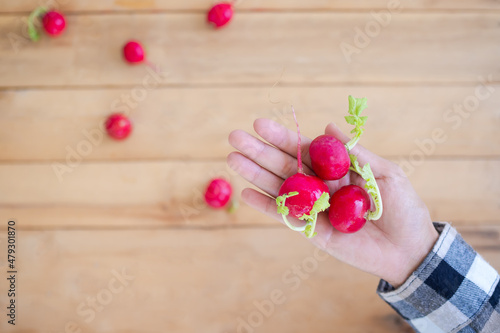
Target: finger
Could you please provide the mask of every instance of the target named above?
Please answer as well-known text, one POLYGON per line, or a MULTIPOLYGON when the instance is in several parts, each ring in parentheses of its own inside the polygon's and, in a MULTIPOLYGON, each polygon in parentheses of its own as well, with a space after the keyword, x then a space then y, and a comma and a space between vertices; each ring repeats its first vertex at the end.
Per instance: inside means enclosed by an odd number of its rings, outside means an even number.
POLYGON ((251 188, 246 188, 242 191, 241 196, 242 200, 251 207, 264 214, 276 220, 281 222, 281 215, 277 213, 276 203, 275 199, 272 198, 251 188))
MULTIPOLYGON (((272 120, 265 118, 259 118, 254 121, 254 130, 265 140, 293 157, 297 157, 297 144, 298 138, 297 133, 272 120)), ((304 136, 301 136, 301 153, 303 164, 311 171, 311 163, 309 153, 309 147, 312 140, 304 136)))
MULTIPOLYGON (((245 188, 241 194, 243 201, 251 207, 264 214, 284 224, 281 214, 278 214, 277 211, 276 200, 266 195, 255 190, 250 188, 245 188)), ((297 225, 303 225, 304 222, 294 218, 290 217, 288 219, 292 224, 297 225)))
MULTIPOLYGON (((244 131, 240 130, 235 130, 229 134, 229 143, 247 157, 279 177, 285 179, 297 173, 297 160, 288 154, 280 150, 265 143, 244 131)), ((306 173, 312 171, 304 169, 306 173)))
MULTIPOLYGON (((393 163, 373 153, 361 145, 357 143, 356 146, 349 153, 356 156, 361 166, 366 165, 364 164, 369 163, 372 170, 376 178, 387 176, 387 172, 393 168, 393 163)), ((328 124, 325 130, 325 134, 332 135, 345 144, 351 139, 346 135, 333 123, 328 124)))
POLYGON ((347 135, 343 133, 337 125, 333 122, 332 122, 328 124, 325 129, 325 134, 332 135, 343 143, 346 144, 350 139, 347 135))
POLYGON ((241 154, 237 152, 233 152, 228 155, 227 160, 228 165, 247 181, 248 181, 272 197, 277 197, 278 195, 279 189, 283 181, 283 179, 275 175, 241 154))

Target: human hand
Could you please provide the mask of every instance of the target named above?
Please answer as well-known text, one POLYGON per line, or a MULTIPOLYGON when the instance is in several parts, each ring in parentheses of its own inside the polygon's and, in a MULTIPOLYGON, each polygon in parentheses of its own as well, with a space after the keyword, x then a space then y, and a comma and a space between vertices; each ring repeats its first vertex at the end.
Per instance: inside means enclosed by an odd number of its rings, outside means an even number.
MULTIPOLYGON (((394 163, 380 157, 358 144, 349 153, 356 155, 361 166, 369 163, 379 186, 384 207, 382 217, 376 221, 368 221, 361 230, 353 234, 340 233, 330 224, 327 213, 319 213, 316 228, 317 235, 310 240, 313 244, 340 260, 383 279, 397 287, 403 283, 419 265, 432 248, 439 235, 434 228, 427 208, 415 191, 401 168, 394 163)), ((284 180, 297 172, 297 134, 272 120, 262 118, 254 121, 254 129, 263 141, 241 130, 235 130, 229 136, 229 142, 238 152, 229 153, 227 160, 228 165, 243 177, 265 193, 249 188, 243 189, 242 199, 250 206, 282 222, 282 216, 278 214, 275 199, 284 180)), ((360 176, 350 170, 347 175, 338 181, 326 181, 332 194, 342 186, 353 184, 363 187, 364 181, 360 176)), ((308 150, 311 142, 310 138, 302 137, 302 155, 305 174, 313 174, 308 150)), ((345 144, 350 139, 331 122, 325 129, 325 134, 332 135, 345 144)), ((291 219, 296 226, 304 222, 291 219)))

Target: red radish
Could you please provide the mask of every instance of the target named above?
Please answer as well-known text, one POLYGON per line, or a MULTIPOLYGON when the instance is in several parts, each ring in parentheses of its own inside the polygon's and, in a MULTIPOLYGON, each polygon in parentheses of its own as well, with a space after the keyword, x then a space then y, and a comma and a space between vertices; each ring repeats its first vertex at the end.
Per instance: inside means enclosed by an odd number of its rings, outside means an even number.
POLYGON ((39 41, 40 36, 35 25, 35 20, 41 17, 43 26, 47 34, 53 37, 60 35, 64 30, 66 26, 65 18, 60 12, 54 11, 49 11, 44 7, 38 7, 31 13, 28 19, 28 31, 30 38, 34 41, 39 41))
POLYGON ((334 228, 344 233, 353 233, 361 229, 366 224, 366 216, 370 206, 370 198, 364 189, 355 185, 348 185, 341 188, 333 194, 330 200, 329 217, 331 223, 334 228))
POLYGON ((132 64, 140 63, 140 62, 144 61, 145 57, 145 53, 143 48, 141 44, 137 41, 133 40, 131 40, 124 45, 123 50, 123 54, 126 61, 132 64))
POLYGON ((128 137, 132 129, 132 125, 130 121, 127 117, 120 113, 116 113, 109 116, 105 123, 105 127, 108 135, 114 139, 118 140, 122 140, 128 137))
POLYGON ((361 168, 357 160, 357 156, 349 155, 351 162, 351 170, 359 174, 366 182, 364 188, 354 185, 348 185, 341 188, 333 194, 330 200, 329 219, 333 227, 342 232, 347 233, 352 233, 361 229, 365 224, 367 220, 377 220, 381 217, 383 210, 381 195, 375 178, 368 162, 361 168), (370 196, 372 197, 375 205, 375 211, 369 211, 371 205, 370 196))
POLYGON ((328 193, 329 189, 323 180, 317 177, 304 174, 300 172, 286 179, 280 188, 279 193, 279 197, 297 191, 297 195, 288 196, 286 202, 286 206, 289 210, 289 215, 299 218, 310 213, 316 201, 320 198, 323 193, 328 193), (302 190, 299 193, 298 190, 302 190))
POLYGON ((49 35, 56 36, 62 33, 65 28, 66 25, 64 17, 61 13, 54 11, 50 11, 45 14, 42 20, 43 24, 45 30, 49 35))
POLYGON ((361 112, 366 108, 366 98, 354 98, 349 95, 349 116, 344 117, 349 124, 356 126, 351 132, 356 134, 345 146, 338 140, 334 137, 329 135, 322 135, 314 139, 311 144, 309 150, 313 170, 322 180, 336 180, 340 179, 346 175, 349 169, 350 162, 349 157, 349 152, 356 145, 364 131, 363 127, 368 117, 361 116, 361 112))
POLYGON ((309 238, 316 236, 315 229, 318 213, 325 211, 329 205, 329 189, 325 182, 318 177, 304 174, 301 156, 301 139, 299 126, 292 106, 292 110, 297 128, 298 141, 297 146, 297 154, 298 172, 294 175, 286 179, 280 188, 279 195, 276 199, 278 213, 281 214, 285 223, 290 229, 303 232, 309 238), (306 221, 306 224, 302 226, 295 226, 289 223, 287 219, 288 214, 299 219, 306 221))
POLYGON ((229 23, 232 18, 233 14, 233 8, 231 3, 227 2, 222 2, 213 6, 209 11, 207 15, 207 21, 212 24, 217 28, 224 26, 229 23))
POLYGON ((135 64, 144 63, 148 66, 154 71, 159 74, 159 68, 155 65, 153 63, 149 62, 145 55, 144 49, 140 42, 134 40, 130 40, 124 45, 123 50, 123 56, 126 61, 130 64, 135 64))
POLYGON ((330 135, 325 135, 317 136, 311 143, 309 150, 313 170, 322 180, 338 180, 345 176, 349 170, 350 164, 349 155, 346 148, 342 142, 330 135))
POLYGON ((231 198, 232 194, 232 188, 230 183, 224 179, 220 178, 214 178, 209 184, 205 192, 205 200, 208 205, 212 207, 217 209, 225 207, 228 203, 231 198))

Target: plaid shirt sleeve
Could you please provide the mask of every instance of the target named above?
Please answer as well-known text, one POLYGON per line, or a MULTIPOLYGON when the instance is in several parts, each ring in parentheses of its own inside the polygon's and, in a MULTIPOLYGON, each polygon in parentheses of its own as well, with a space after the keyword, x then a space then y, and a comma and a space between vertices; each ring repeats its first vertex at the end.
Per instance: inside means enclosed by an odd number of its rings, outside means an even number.
POLYGON ((500 332, 500 291, 499 274, 478 253, 474 251, 448 223, 434 223, 436 229, 440 232, 440 236, 433 249, 418 268, 405 282, 402 286, 396 289, 386 281, 381 280, 376 293, 393 308, 418 332, 460 332, 464 333, 473 332, 500 332))

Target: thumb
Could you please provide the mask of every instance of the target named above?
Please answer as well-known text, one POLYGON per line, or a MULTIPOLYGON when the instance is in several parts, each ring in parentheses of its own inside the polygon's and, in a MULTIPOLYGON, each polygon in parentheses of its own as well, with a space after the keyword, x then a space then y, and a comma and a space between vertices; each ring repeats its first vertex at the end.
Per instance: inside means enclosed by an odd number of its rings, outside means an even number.
MULTIPOLYGON (((349 153, 356 156, 361 166, 366 165, 364 164, 369 163, 372 170, 376 178, 382 177, 387 175, 388 170, 392 170, 394 168, 395 164, 373 153, 358 143, 349 153)), ((326 126, 325 130, 325 134, 334 136, 336 138, 340 141, 345 144, 351 139, 345 134, 337 127, 335 123, 331 122, 326 126)))

